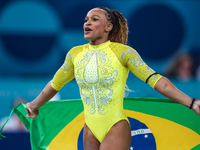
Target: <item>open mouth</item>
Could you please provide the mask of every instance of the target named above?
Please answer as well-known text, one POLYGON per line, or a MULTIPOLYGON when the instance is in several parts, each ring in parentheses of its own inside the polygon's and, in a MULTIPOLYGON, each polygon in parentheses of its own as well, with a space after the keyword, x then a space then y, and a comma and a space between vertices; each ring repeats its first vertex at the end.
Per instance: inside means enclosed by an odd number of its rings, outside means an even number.
POLYGON ((85 33, 89 33, 89 32, 93 30, 88 27, 85 27, 85 33))

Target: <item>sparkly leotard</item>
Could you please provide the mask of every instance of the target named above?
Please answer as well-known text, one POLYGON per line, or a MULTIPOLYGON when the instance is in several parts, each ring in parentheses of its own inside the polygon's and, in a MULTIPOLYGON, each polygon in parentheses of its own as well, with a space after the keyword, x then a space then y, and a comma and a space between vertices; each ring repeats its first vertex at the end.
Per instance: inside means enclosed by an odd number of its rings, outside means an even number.
MULTIPOLYGON (((75 77, 78 84, 82 101, 84 105, 84 109, 85 121, 87 125, 98 140, 102 142, 108 132, 113 125, 117 122, 121 120, 128 120, 124 112, 123 107, 123 101, 124 93, 126 82, 128 75, 129 69, 139 78, 144 81, 151 75, 156 72, 149 67, 145 64, 137 52, 132 48, 128 46, 121 44, 108 41, 100 45, 95 46, 88 44, 83 45, 72 48, 67 54, 65 62, 57 72, 54 77, 51 84, 53 88, 57 91, 61 89, 64 85, 75 77)), ((153 89, 156 83, 161 77, 158 73, 149 78, 148 83, 153 89)))

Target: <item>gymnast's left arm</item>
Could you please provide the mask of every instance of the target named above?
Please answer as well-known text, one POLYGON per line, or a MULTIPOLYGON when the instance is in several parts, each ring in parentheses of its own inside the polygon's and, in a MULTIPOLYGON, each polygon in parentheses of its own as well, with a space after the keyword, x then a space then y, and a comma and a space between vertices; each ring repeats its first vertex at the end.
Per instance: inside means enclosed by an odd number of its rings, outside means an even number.
POLYGON ((198 115, 200 115, 200 100, 194 100, 193 104, 192 105, 193 98, 190 97, 176 88, 166 77, 161 77, 157 82, 155 85, 154 89, 163 95, 183 105, 189 108, 192 104, 191 110, 192 108, 194 112, 198 115))
POLYGON ((121 57, 125 65, 130 69, 132 73, 142 80, 148 84, 157 91, 166 97, 171 99, 191 109, 198 115, 200 115, 200 100, 196 100, 190 97, 176 88, 167 78, 157 73, 152 69, 145 63, 137 52, 137 51, 130 47, 128 47, 128 49, 123 53, 122 57, 121 57))

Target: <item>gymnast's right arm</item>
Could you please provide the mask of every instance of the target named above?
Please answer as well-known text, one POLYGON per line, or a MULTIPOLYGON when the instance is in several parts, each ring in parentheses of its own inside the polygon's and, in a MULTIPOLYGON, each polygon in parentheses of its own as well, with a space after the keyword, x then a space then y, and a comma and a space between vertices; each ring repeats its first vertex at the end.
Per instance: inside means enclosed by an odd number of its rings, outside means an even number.
POLYGON ((26 116, 29 118, 36 118, 38 114, 38 109, 52 98, 67 82, 71 81, 74 77, 74 66, 71 59, 71 55, 68 53, 66 57, 65 61, 63 64, 56 73, 53 78, 45 87, 39 95, 31 102, 26 104, 27 110, 26 110, 28 114, 26 116))

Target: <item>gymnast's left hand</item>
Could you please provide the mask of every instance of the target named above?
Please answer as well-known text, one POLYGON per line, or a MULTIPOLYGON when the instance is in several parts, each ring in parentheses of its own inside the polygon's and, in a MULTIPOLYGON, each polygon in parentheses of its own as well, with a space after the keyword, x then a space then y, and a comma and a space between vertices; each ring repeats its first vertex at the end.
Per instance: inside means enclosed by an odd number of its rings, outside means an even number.
POLYGON ((196 100, 193 105, 192 108, 194 112, 198 115, 200 115, 200 100, 196 100))

